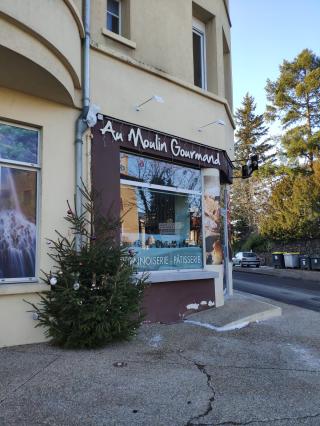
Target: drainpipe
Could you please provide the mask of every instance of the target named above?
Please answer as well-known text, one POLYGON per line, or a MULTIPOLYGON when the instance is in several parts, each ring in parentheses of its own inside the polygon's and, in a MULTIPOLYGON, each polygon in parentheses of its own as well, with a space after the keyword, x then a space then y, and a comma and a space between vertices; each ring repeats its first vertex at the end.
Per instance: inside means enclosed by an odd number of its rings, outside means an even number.
MULTIPOLYGON (((82 41, 82 111, 76 122, 75 147, 75 206, 77 214, 81 215, 83 211, 81 190, 83 175, 83 138, 84 132, 89 128, 86 119, 90 104, 90 16, 91 0, 84 0, 83 15, 83 20, 85 35, 84 39, 82 41)), ((75 239, 76 251, 79 252, 81 248, 82 241, 81 240, 81 235, 76 234, 75 239)))

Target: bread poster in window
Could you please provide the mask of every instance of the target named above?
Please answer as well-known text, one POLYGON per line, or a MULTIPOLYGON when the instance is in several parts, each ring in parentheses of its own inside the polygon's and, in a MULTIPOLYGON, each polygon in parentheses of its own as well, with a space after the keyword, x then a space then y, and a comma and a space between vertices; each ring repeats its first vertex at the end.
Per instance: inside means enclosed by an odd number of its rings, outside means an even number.
POLYGON ((220 265, 223 261, 223 249, 220 234, 221 223, 220 204, 220 183, 219 176, 204 176, 204 193, 203 197, 204 221, 204 236, 206 256, 205 261, 206 265, 220 265))

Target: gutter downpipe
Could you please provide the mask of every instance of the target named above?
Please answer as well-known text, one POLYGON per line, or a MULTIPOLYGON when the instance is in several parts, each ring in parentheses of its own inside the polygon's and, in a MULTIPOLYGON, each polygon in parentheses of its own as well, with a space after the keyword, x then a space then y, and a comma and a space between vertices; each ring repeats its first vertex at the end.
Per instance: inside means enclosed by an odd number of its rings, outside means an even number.
MULTIPOLYGON (((88 127, 86 120, 90 104, 90 20, 91 0, 84 0, 83 15, 83 20, 85 36, 82 42, 82 111, 76 122, 75 141, 75 208, 78 216, 81 216, 83 212, 82 197, 81 191, 83 179, 83 136, 88 127)), ((77 234, 75 236, 75 247, 77 252, 81 251, 82 240, 81 235, 77 234)))

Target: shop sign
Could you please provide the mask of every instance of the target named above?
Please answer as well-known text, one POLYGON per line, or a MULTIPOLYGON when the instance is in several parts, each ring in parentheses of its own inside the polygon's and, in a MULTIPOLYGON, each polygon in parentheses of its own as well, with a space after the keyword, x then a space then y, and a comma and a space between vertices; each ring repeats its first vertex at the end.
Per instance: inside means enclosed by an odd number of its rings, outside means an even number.
POLYGON ((165 249, 150 248, 149 250, 133 248, 135 253, 134 263, 138 270, 143 271, 175 270, 188 269, 199 269, 203 267, 202 260, 202 249, 199 247, 191 247, 187 248, 165 249))
POLYGON ((200 145, 192 144, 187 145, 185 142, 173 137, 169 138, 167 135, 161 136, 157 133, 153 132, 147 132, 139 127, 133 126, 121 126, 120 130, 115 128, 114 123, 109 119, 100 131, 102 135, 109 134, 114 142, 118 142, 124 144, 131 144, 136 150, 149 152, 153 151, 161 153, 171 154, 172 157, 182 160, 187 159, 206 164, 208 166, 220 166, 220 152, 215 150, 209 150, 212 152, 206 152, 206 149, 200 145), (143 134, 148 133, 148 135, 143 134))

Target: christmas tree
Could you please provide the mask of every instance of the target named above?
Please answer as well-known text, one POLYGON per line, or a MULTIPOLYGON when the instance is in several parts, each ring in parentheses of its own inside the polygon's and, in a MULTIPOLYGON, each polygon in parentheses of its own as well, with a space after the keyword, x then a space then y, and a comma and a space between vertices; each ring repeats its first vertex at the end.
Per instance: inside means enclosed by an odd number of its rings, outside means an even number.
POLYGON ((57 231, 57 240, 48 240, 49 248, 49 255, 55 263, 54 269, 45 275, 45 281, 52 289, 45 295, 39 295, 41 299, 38 305, 32 304, 34 315, 38 320, 37 326, 45 326, 45 335, 50 338, 52 343, 67 348, 93 348, 103 346, 113 341, 128 339, 135 334, 143 318, 141 307, 146 277, 139 277, 135 272, 133 253, 128 251, 120 246, 118 239, 119 224, 101 215, 97 206, 97 197, 84 188, 80 189, 83 197, 83 213, 79 214, 68 205, 69 209, 65 218, 69 224, 72 236, 68 238, 57 231))

